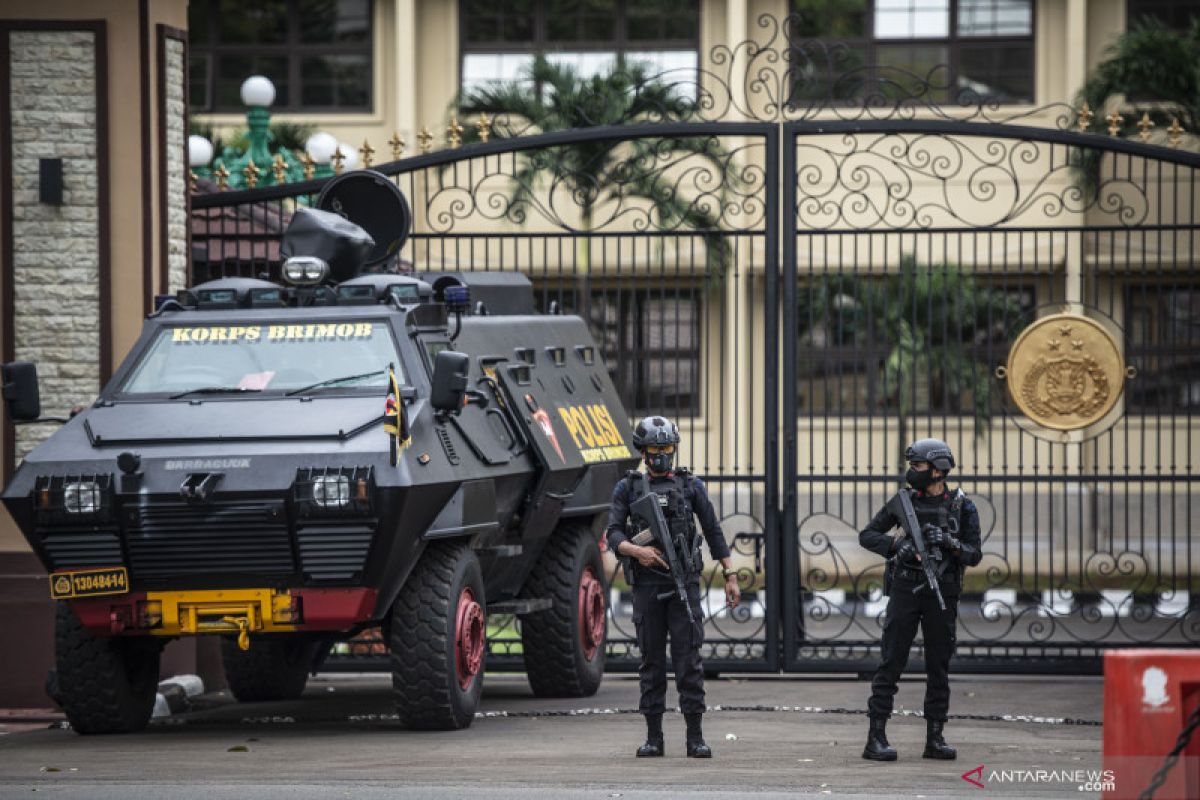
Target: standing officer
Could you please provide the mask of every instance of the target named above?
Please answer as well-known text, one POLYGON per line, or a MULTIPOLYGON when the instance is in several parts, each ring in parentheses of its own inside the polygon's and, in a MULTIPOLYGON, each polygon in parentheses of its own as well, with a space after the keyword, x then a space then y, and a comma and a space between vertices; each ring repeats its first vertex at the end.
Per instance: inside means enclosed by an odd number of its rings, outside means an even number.
POLYGON ((889 559, 886 583, 890 593, 882 639, 882 661, 872 681, 872 694, 869 701, 870 729, 863 759, 895 761, 898 753, 889 744, 884 729, 892 711, 898 681, 908 660, 910 647, 919 626, 923 632, 927 678, 924 709, 928 729, 923 758, 956 759, 956 751, 942 738, 950 695, 948 675, 949 662, 955 646, 957 608, 965 567, 977 565, 982 557, 979 519, 975 505, 958 489, 952 493, 946 490, 945 478, 956 462, 946 442, 932 438, 919 440, 907 448, 904 455, 909 464, 905 479, 912 489, 906 489, 930 555, 941 555, 940 562, 933 558, 946 608, 942 611, 935 594, 929 586, 914 543, 897 513, 899 495, 878 512, 859 537, 861 546, 889 559), (902 533, 894 538, 889 532, 899 525, 902 533))
POLYGON ((698 516, 712 557, 719 560, 723 568, 727 607, 736 607, 740 598, 736 571, 731 567, 730 550, 703 483, 684 468, 672 469, 674 454, 680 438, 676 425, 664 417, 652 416, 642 419, 635 428, 634 443, 644 457, 647 475, 633 471, 617 483, 613 494, 607 535, 608 547, 625 561, 633 593, 634 618, 642 660, 639 670, 641 694, 640 710, 647 720, 647 740, 637 752, 637 757, 660 757, 665 754, 662 726, 666 693, 666 645, 669 630, 671 658, 682 711, 686 722, 686 756, 710 759, 713 753, 702 737, 702 717, 706 708, 701 650, 704 632, 700 594, 700 563, 697 557, 694 572, 686 576, 686 591, 694 616, 690 623, 687 609, 679 596, 662 551, 652 544, 635 544, 627 533, 630 505, 646 491, 665 496, 664 517, 672 532, 684 531, 688 542, 696 541, 694 516, 698 516))

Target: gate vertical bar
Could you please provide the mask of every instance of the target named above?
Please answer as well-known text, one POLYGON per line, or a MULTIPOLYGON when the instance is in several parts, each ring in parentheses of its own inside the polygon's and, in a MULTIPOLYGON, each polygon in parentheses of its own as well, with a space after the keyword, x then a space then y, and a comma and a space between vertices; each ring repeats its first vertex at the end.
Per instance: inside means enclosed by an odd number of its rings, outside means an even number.
POLYGON ((782 434, 784 442, 781 475, 783 488, 782 522, 779 538, 783 553, 779 569, 787 584, 780 589, 783 601, 783 625, 784 669, 795 669, 799 645, 803 638, 799 552, 796 542, 797 517, 796 496, 798 477, 796 444, 797 440, 796 354, 797 341, 796 318, 796 133, 793 124, 784 124, 781 134, 783 153, 781 173, 783 177, 779 214, 782 218, 783 322, 781 329, 783 348, 782 434))
MULTIPOLYGON (((768 125, 765 129, 765 166, 766 170, 764 236, 765 309, 764 398, 764 428, 768 441, 765 450, 764 481, 767 599, 765 641, 766 668, 776 672, 780 667, 780 650, 779 627, 781 617, 786 620, 788 616, 780 613, 780 600, 786 593, 782 586, 784 573, 781 568, 780 549, 785 543, 779 505, 779 481, 782 474, 786 493, 788 485, 788 471, 786 465, 780 470, 778 441, 779 427, 779 350, 778 343, 779 321, 778 297, 780 188, 779 149, 782 137, 780 125, 768 125)), ((793 185, 793 181, 785 180, 783 186, 793 185)), ((789 284, 785 282, 785 304, 789 284)), ((784 370, 785 385, 789 370, 784 370)))

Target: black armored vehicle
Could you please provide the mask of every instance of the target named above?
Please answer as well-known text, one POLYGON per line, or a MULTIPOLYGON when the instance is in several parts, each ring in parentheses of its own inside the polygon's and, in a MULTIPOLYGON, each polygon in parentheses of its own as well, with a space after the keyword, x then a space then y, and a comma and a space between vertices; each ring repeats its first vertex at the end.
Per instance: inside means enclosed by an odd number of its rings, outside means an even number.
MULTIPOLYGON (((100 396, 27 456, 3 493, 3 501, 49 573, 51 594, 57 601, 56 664, 59 699, 74 729, 83 733, 132 731, 145 726, 153 708, 161 647, 174 636, 218 635, 231 692, 241 701, 295 698, 332 644, 379 625, 390 650, 397 716, 408 728, 451 729, 469 726, 480 701, 489 614, 519 614, 524 658, 531 687, 542 696, 586 696, 597 690, 605 661, 606 589, 598 539, 614 483, 637 463, 624 410, 589 331, 579 317, 536 313, 530 281, 514 272, 389 272, 377 268, 396 256, 412 218, 400 190, 380 174, 362 170, 331 180, 313 209, 298 209, 282 241, 284 283, 229 277, 186 289, 146 319, 141 336, 100 396)), ((4 395, 13 421, 33 421, 41 414, 33 364, 4 365, 4 395)))

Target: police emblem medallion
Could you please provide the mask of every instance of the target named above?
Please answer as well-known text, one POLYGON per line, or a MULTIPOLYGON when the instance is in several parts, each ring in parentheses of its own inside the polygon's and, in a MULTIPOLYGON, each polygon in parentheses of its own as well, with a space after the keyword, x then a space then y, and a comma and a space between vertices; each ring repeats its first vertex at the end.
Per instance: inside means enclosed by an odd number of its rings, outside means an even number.
POLYGON ((1037 320, 1022 332, 1010 350, 1005 375, 1010 395, 1022 412, 1043 427, 1064 431, 1085 428, 1101 420, 1115 405, 1123 389, 1126 367, 1114 337, 1097 322, 1080 314, 1060 313, 1037 320))

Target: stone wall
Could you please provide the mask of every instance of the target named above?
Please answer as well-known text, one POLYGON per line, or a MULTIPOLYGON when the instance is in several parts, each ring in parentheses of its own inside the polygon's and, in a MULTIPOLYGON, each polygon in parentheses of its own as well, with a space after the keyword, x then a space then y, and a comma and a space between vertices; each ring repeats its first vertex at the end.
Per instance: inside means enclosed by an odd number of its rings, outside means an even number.
POLYGON ((162 77, 166 91, 166 189, 168 285, 163 292, 173 294, 187 286, 187 166, 184 153, 186 134, 184 85, 186 72, 184 43, 179 39, 165 38, 165 73, 162 77))
MULTIPOLYGON (((98 392, 100 320, 99 297, 99 221, 97 167, 97 124, 94 35, 87 31, 15 31, 10 34, 14 261, 13 266, 15 358, 38 363, 44 415, 65 416, 72 405, 90 403, 98 392), (63 158, 64 204, 57 206, 39 203, 39 158, 63 158)), ((56 429, 53 425, 19 426, 16 445, 19 459, 56 429)))

